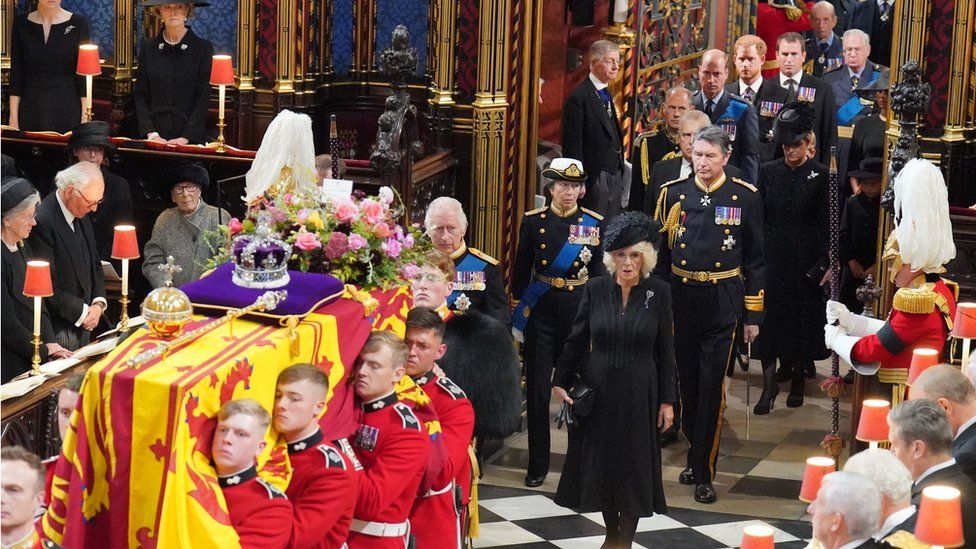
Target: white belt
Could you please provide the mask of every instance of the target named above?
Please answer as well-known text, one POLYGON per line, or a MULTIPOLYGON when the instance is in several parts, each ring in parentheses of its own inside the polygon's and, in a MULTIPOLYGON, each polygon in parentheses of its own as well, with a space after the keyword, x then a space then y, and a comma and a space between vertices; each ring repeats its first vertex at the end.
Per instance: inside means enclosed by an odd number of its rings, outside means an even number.
POLYGON ((366 535, 377 537, 389 537, 393 538, 405 536, 409 531, 409 521, 398 523, 388 523, 365 521, 353 518, 350 526, 350 530, 366 535))
POLYGON ((450 483, 441 489, 437 490, 431 489, 426 492, 422 497, 426 498, 443 494, 453 490, 455 484, 453 480, 450 483))

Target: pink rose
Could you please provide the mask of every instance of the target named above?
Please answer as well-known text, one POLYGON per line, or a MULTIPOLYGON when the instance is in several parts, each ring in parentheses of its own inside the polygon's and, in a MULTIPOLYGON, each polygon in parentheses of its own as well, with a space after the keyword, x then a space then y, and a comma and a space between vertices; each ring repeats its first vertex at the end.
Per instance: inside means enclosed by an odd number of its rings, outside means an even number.
POLYGON ((382 204, 371 199, 364 199, 360 204, 360 210, 368 224, 375 224, 385 220, 385 209, 382 204))
POLYGON ((412 248, 414 246, 415 242, 414 238, 412 234, 407 234, 402 240, 403 246, 408 249, 412 248))
POLYGON ((415 278, 420 272, 420 268, 414 263, 410 263, 403 266, 400 271, 402 277, 407 280, 411 280, 415 278))
POLYGON ((311 251, 322 246, 321 242, 316 234, 303 231, 296 234, 294 242, 294 246, 305 251, 311 251))
POLYGON ((360 211, 356 204, 352 200, 345 198, 337 199, 333 202, 334 212, 337 219, 342 223, 351 223, 355 221, 359 218, 360 211))
POLYGON ((339 232, 333 232, 330 237, 324 251, 324 255, 331 261, 340 257, 348 251, 348 240, 346 234, 339 232))
POLYGON ((386 254, 389 258, 395 259, 399 256, 402 251, 402 246, 400 242, 393 238, 389 238, 381 245, 382 249, 386 254))
POLYGON ((228 223, 228 228, 231 235, 235 235, 239 233, 243 230, 243 223, 236 217, 231 219, 228 223))
POLYGON ((368 241, 362 235, 355 233, 350 234, 347 240, 347 244, 350 251, 357 251, 364 248, 368 247, 368 241))
POLYGON ((393 203, 394 197, 394 193, 390 186, 382 186, 379 191, 379 200, 384 206, 389 207, 393 203))
POLYGON ((303 224, 307 221, 309 213, 308 209, 303 208, 298 211, 296 215, 296 220, 297 218, 298 223, 303 224))
POLYGON ((392 234, 389 226, 385 223, 380 223, 373 226, 373 231, 375 235, 381 238, 387 238, 392 234))

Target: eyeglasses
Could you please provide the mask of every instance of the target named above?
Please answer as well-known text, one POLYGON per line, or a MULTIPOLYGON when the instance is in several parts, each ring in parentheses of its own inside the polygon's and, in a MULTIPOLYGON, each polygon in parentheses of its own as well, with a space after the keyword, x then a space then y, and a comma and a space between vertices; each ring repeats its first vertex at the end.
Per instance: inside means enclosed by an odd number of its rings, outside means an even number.
POLYGON ((194 184, 184 184, 173 187, 173 192, 176 194, 195 194, 201 190, 199 186, 194 184))
POLYGON ((104 201, 104 197, 94 201, 89 200, 82 192, 75 188, 74 191, 87 205, 88 209, 94 209, 104 201))

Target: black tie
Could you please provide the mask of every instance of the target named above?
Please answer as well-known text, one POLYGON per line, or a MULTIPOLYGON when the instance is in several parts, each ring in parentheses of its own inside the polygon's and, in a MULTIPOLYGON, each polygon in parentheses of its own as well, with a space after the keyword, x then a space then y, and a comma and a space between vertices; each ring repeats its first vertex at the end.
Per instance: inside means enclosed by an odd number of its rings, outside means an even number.
POLYGON ((796 98, 796 83, 791 77, 787 83, 788 97, 787 102, 793 102, 796 98))
POLYGON ((79 235, 83 235, 81 228, 80 220, 77 218, 75 218, 72 223, 73 231, 74 233, 79 235))
POLYGON ((827 51, 830 45, 826 42, 821 42, 820 45, 821 54, 826 54, 827 51))
POLYGON ((707 100, 705 108, 705 113, 709 116, 711 116, 713 112, 714 108, 714 102, 711 100, 707 100))

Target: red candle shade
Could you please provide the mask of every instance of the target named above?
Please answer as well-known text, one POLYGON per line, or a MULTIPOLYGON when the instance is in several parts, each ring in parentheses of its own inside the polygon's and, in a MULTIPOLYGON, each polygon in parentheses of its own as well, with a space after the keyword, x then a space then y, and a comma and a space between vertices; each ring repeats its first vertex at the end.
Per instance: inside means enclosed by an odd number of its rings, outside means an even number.
POLYGON ((53 295, 53 290, 49 264, 47 261, 32 260, 27 262, 23 294, 29 297, 49 297, 53 295))
POLYGON ((834 459, 827 457, 820 456, 808 458, 807 460, 800 492, 799 499, 804 502, 809 503, 815 500, 824 476, 836 470, 836 465, 834 459))
POLYGON ((890 409, 890 402, 883 400, 868 399, 863 402, 856 437, 859 440, 866 442, 882 442, 888 440, 888 429, 887 416, 890 409))
POLYGON ((114 228, 114 236, 111 256, 115 259, 136 259, 140 256, 135 227, 130 225, 119 225, 114 228))
POLYGON ((91 76, 101 75, 101 68, 99 58, 98 46, 94 44, 81 44, 79 48, 76 72, 78 75, 91 76))
POLYGON ((954 320, 953 329, 951 333, 952 337, 961 338, 972 339, 976 338, 976 303, 967 302, 958 304, 954 320))
POLYGON ((922 348, 914 349, 911 364, 909 369, 907 385, 912 385, 919 375, 928 368, 939 364, 939 353, 936 349, 922 348))
POLYGON ((744 528, 743 535, 740 546, 741 549, 774 549, 774 533, 771 527, 763 525, 749 525, 744 528))
POLYGON ((235 82, 232 60, 229 55, 214 55, 212 59, 212 65, 210 79, 210 85, 233 85, 235 82))
POLYGON ((918 540, 929 545, 948 547, 960 547, 964 542, 961 512, 960 493, 958 489, 947 486, 931 486, 923 489, 914 533, 918 540))

